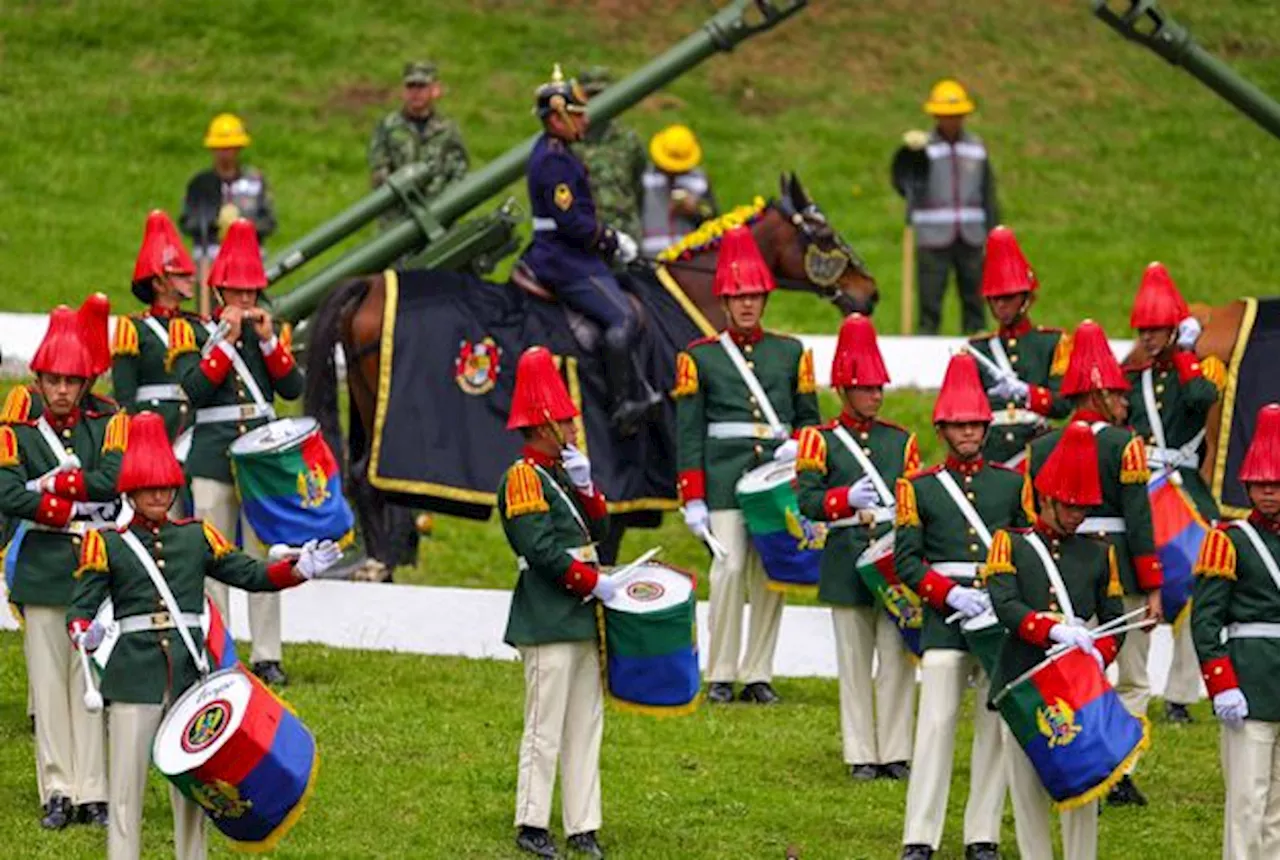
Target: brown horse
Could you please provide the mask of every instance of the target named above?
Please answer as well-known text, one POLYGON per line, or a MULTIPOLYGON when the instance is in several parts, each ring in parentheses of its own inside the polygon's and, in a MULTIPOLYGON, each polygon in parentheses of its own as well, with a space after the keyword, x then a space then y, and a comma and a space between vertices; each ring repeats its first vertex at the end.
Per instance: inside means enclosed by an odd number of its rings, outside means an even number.
MULTIPOLYGON (((333 347, 341 344, 346 358, 350 413, 346 481, 356 503, 369 557, 389 567, 414 563, 414 530, 406 510, 390 504, 368 483, 367 470, 372 441, 386 290, 384 276, 378 273, 349 281, 330 294, 310 321, 305 402, 306 413, 317 417, 334 452, 342 452, 342 435, 338 420, 337 373, 333 347)), ((871 314, 878 299, 876 283, 862 259, 836 231, 793 173, 782 177, 780 198, 769 202, 749 226, 781 289, 812 293, 831 302, 843 316, 855 312, 871 314)), ((669 276, 713 328, 723 328, 726 319, 720 303, 712 294, 712 283, 719 251, 715 241, 664 264, 669 276)))

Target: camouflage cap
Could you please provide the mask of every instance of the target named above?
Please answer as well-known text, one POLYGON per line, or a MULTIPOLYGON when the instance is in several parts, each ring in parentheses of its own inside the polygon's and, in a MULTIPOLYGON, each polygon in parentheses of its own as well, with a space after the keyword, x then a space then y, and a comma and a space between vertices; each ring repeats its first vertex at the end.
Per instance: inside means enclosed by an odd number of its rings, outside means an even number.
POLYGON ((589 67, 579 75, 578 80, 585 92, 589 95, 595 95, 614 83, 614 78, 609 66, 595 65, 589 67))
POLYGON ((406 62, 404 67, 402 81, 406 84, 432 84, 438 80, 438 70, 435 63, 424 60, 406 62))

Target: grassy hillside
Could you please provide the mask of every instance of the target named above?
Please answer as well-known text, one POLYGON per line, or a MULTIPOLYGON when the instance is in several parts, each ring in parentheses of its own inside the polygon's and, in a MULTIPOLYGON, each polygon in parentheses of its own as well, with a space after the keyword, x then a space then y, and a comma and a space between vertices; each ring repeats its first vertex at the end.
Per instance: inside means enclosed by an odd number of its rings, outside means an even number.
MULTIPOLYGON (((818 3, 775 32, 711 61, 625 117, 645 136, 672 121, 689 122, 701 135, 720 198, 728 204, 773 191, 779 170, 797 169, 815 197, 880 276, 888 309, 881 328, 896 329, 902 206, 886 182, 888 160, 902 131, 925 123, 918 106, 933 79, 954 74, 971 86, 981 106, 973 127, 990 143, 1007 221, 1017 228, 1045 286, 1041 318, 1068 325, 1088 313, 1121 330, 1142 265, 1156 257, 1166 261, 1190 298, 1213 300, 1273 289, 1271 275, 1280 259, 1280 169, 1275 142, 1176 69, 1125 43, 1091 18, 1085 0, 979 0, 957 8, 944 0, 885 0, 879 3, 818 3)), ((39 310, 101 288, 127 306, 127 282, 144 214, 152 206, 177 209, 186 180, 207 162, 199 141, 212 114, 230 109, 247 117, 255 142, 248 154, 274 184, 281 222, 277 248, 358 198, 367 187, 363 150, 373 121, 394 104, 399 65, 407 57, 437 57, 450 90, 443 108, 460 122, 477 164, 489 160, 534 130, 529 96, 557 59, 570 68, 602 61, 625 73, 704 20, 714 3, 490 0, 317 0, 302 7, 279 0, 236 0, 212 7, 169 0, 14 0, 4 5, 0 142, 7 168, 0 175, 0 270, 4 309, 39 310)), ((1169 2, 1203 43, 1272 91, 1280 92, 1280 6, 1255 0, 1198 3, 1169 2)), ((774 323, 793 330, 826 331, 836 324, 829 308, 811 299, 788 297, 777 305, 774 323)))

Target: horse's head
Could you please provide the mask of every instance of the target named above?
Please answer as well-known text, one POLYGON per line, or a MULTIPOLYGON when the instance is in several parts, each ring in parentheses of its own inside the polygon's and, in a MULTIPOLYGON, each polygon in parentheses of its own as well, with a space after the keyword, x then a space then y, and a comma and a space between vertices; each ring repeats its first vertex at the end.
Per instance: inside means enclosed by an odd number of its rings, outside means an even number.
POLYGON ((776 271, 783 276, 781 287, 795 285, 812 290, 830 301, 846 316, 855 312, 871 315, 879 298, 876 282, 865 263, 852 247, 830 224, 819 206, 811 200, 797 176, 793 173, 781 176, 781 197, 772 204, 784 221, 776 241, 776 271))

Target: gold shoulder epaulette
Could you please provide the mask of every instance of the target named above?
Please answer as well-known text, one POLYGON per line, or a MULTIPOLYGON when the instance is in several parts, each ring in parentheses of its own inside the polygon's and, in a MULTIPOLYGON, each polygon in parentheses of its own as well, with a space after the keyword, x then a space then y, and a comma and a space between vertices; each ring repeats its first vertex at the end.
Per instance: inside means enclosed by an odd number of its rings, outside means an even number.
POLYGON ((505 514, 509 519, 532 513, 548 512, 550 507, 545 497, 541 480, 536 470, 524 460, 515 464, 508 470, 504 501, 505 514))
POLYGON ((895 527, 917 527, 921 525, 914 486, 911 481, 905 478, 899 478, 896 483, 895 488, 896 512, 895 527))
POLYGON ((99 530, 89 530, 85 534, 82 542, 78 566, 74 573, 75 578, 79 578, 86 572, 105 574, 109 572, 109 567, 105 539, 99 530))
POLYGON ((1208 578, 1218 577, 1233 580, 1237 579, 1237 554, 1234 544, 1226 532, 1219 529, 1215 529, 1208 532, 1203 542, 1193 571, 1197 577, 1208 578))
POLYGON ((825 474, 827 470, 827 448, 824 436, 816 427, 804 427, 798 436, 796 468, 797 472, 804 472, 813 471, 825 474))
POLYGON ((129 415, 125 412, 116 412, 110 419, 107 425, 106 432, 102 448, 103 454, 115 452, 123 453, 127 447, 129 434, 129 415))
POLYGON ((169 323, 169 347, 165 361, 166 370, 172 372, 174 361, 180 356, 184 354, 198 351, 194 330, 189 321, 180 317, 175 317, 169 323))
POLYGON ((112 357, 123 356, 139 356, 139 341, 137 329, 132 319, 128 316, 122 315, 117 320, 113 335, 111 346, 111 353, 112 357))
POLYGON ((13 428, 7 425, 0 425, 0 467, 17 466, 21 461, 16 434, 13 428))
POLYGON ((6 396, 3 408, 0 412, 0 423, 24 423, 30 420, 30 415, 32 404, 31 390, 25 385, 18 385, 11 389, 6 396))
POLYGON ((797 375, 797 393, 802 395, 816 393, 816 382, 814 368, 814 361, 812 351, 808 349, 803 349, 799 361, 797 375))
POLYGON ((677 354, 676 361, 675 386, 670 395, 676 399, 693 395, 697 393, 699 389, 698 369, 696 363, 687 351, 682 351, 677 354))
POLYGON ((211 521, 203 520, 202 527, 204 536, 215 559, 220 559, 233 551, 234 547, 221 533, 211 521))
POLYGON ((1151 478, 1144 445, 1141 437, 1135 435, 1126 445, 1122 455, 1120 479, 1122 484, 1147 484, 1151 478))
POLYGON ((994 534, 989 550, 983 573, 984 579, 992 575, 1017 573, 1012 561, 1012 547, 1010 533, 1002 528, 994 534))

